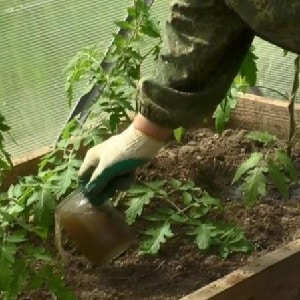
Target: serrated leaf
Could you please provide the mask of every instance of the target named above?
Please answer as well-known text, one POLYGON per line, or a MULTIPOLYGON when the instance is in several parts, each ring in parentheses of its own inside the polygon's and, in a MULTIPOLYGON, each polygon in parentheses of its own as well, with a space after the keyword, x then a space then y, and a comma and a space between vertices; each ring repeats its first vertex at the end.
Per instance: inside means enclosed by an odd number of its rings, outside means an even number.
POLYGON ((20 233, 9 234, 11 235, 6 236, 6 241, 12 243, 20 243, 26 240, 26 237, 24 233, 18 232, 20 233))
POLYGON ((237 252, 242 253, 240 252, 247 253, 248 253, 254 250, 253 244, 244 237, 243 239, 231 245, 230 246, 229 248, 231 253, 233 252, 237 252))
POLYGON ((8 193, 8 197, 12 199, 16 199, 20 197, 22 195, 23 189, 22 185, 20 184, 16 184, 18 185, 11 185, 9 188, 8 193))
POLYGON ((116 21, 115 24, 119 27, 126 30, 130 30, 134 29, 134 24, 130 23, 131 22, 121 21, 116 21))
POLYGON ((183 216, 185 215, 179 214, 173 214, 170 219, 175 222, 180 223, 184 223, 188 221, 187 217, 183 216))
POLYGON ((183 202, 185 205, 189 205, 193 200, 193 198, 191 194, 192 193, 189 193, 185 191, 183 193, 183 202))
POLYGON ((43 267, 43 268, 39 273, 42 278, 43 276, 45 287, 50 291, 52 295, 55 295, 54 299, 75 300, 76 298, 75 293, 65 286, 65 283, 62 278, 62 274, 60 274, 54 270, 53 266, 49 265, 47 265, 43 267))
POLYGON ((156 190, 160 189, 165 185, 166 181, 167 180, 156 180, 158 181, 145 182, 144 184, 148 187, 154 190, 156 190))
POLYGON ((269 176, 270 176, 272 181, 275 185, 276 187, 285 199, 288 199, 289 197, 289 187, 287 182, 288 180, 288 178, 281 172, 279 167, 271 160, 269 160, 268 163, 269 176))
POLYGON ((257 68, 256 61, 258 58, 254 53, 254 48, 252 45, 246 56, 241 67, 240 74, 245 78, 247 82, 250 86, 254 86, 256 82, 257 78, 257 68))
POLYGON ((230 251, 226 245, 222 245, 222 243, 219 248, 219 253, 222 258, 227 258, 229 256, 230 252, 230 251))
POLYGON ((4 240, 1 245, 0 248, 0 266, 5 263, 5 261, 12 263, 15 261, 15 257, 14 257, 18 249, 18 247, 13 243, 9 243, 4 240))
POLYGON ((294 164, 290 158, 288 156, 285 150, 283 149, 278 149, 276 152, 276 156, 279 161, 288 173, 291 179, 293 180, 297 180, 298 178, 298 173, 296 168, 294 164))
POLYGON ((131 198, 128 203, 129 206, 125 212, 126 218, 127 223, 131 225, 135 222, 137 217, 141 216, 142 212, 143 212, 144 206, 149 204, 154 195, 154 192, 150 190, 141 197, 139 197, 131 198))
POLYGON ((36 221, 42 228, 46 230, 49 225, 52 224, 53 220, 53 213, 55 209, 56 205, 54 198, 48 189, 41 189, 41 190, 37 192, 38 202, 36 203, 36 207, 35 211, 36 221))
POLYGON ((33 251, 32 255, 33 255, 35 259, 39 260, 48 261, 48 262, 53 260, 50 254, 46 252, 46 249, 42 247, 36 247, 38 248, 34 248, 33 251))
POLYGON ((150 20, 148 20, 142 25, 140 29, 142 33, 150 37, 157 38, 161 37, 160 36, 160 29, 158 25, 152 21, 150 20))
POLYGON ((259 152, 253 152, 250 157, 239 166, 232 181, 232 185, 233 184, 239 180, 243 175, 251 169, 258 165, 258 164, 261 160, 263 158, 263 154, 259 152))
POLYGON ((246 138, 254 140, 260 142, 264 144, 268 144, 274 141, 275 139, 275 137, 267 132, 256 131, 252 131, 245 135, 246 138))
POLYGON ((7 213, 11 215, 17 216, 19 214, 24 211, 24 207, 16 203, 14 203, 14 204, 10 206, 7 210, 7 213))
POLYGON ((176 179, 172 179, 170 182, 171 187, 176 190, 179 190, 182 185, 182 182, 176 179))
POLYGON ((220 134, 224 131, 226 122, 227 122, 227 117, 228 113, 227 112, 229 109, 229 107, 224 105, 223 109, 220 103, 216 109, 213 115, 213 118, 215 118, 215 127, 218 134, 220 134))
POLYGON ((134 186, 130 187, 128 191, 127 192, 128 195, 131 196, 143 195, 144 193, 148 193, 146 192, 150 190, 147 187, 140 185, 137 186, 134 186))
POLYGON ((201 191, 201 188, 200 187, 196 187, 194 182, 193 181, 190 181, 182 183, 181 188, 180 186, 179 190, 184 191, 201 191))
POLYGON ((242 188, 245 194, 245 201, 248 206, 250 206, 254 204, 259 198, 260 197, 264 197, 266 194, 266 179, 263 173, 263 168, 256 168, 253 170, 249 171, 242 188))
POLYGON ((231 89, 226 96, 222 101, 217 107, 213 115, 213 118, 215 118, 215 127, 218 134, 220 134, 224 131, 225 127, 225 124, 229 122, 232 111, 235 107, 237 103, 237 99, 236 98, 233 94, 234 87, 231 87, 231 89))
POLYGON ((19 299, 18 295, 19 296, 23 290, 25 286, 30 275, 29 273, 25 271, 26 269, 26 263, 27 262, 22 259, 18 259, 14 264, 12 270, 13 268, 13 272, 10 283, 9 288, 7 292, 6 299, 14 300, 15 299, 19 299))
MULTIPOLYGON (((8 290, 12 280, 14 272, 13 272, 12 268, 12 264, 6 260, 2 260, 1 255, 1 251, 0 253, 0 271, 1 269, 0 276, 0 291, 6 291, 8 290)), ((1 292, 0 294, 1 296, 1 292)))
POLYGON ((60 190, 58 193, 58 197, 60 197, 64 195, 71 186, 73 182, 74 182, 77 180, 77 176, 78 170, 72 165, 68 165, 68 166, 66 169, 66 170, 59 174, 59 182, 60 190))
POLYGON ((184 184, 184 188, 186 188, 188 190, 200 190, 198 191, 202 190, 198 187, 195 187, 195 182, 193 181, 189 181, 185 183, 184 184))
POLYGON ((219 236, 220 239, 225 242, 229 244, 233 244, 238 242, 244 239, 244 232, 240 229, 234 226, 225 224, 225 225, 220 226, 220 232, 218 232, 219 236))
POLYGON ((158 213, 160 212, 155 212, 148 216, 145 216, 145 219, 149 221, 167 221, 165 220, 169 218, 169 215, 166 216, 166 214, 158 213))
POLYGON ((204 192, 201 198, 200 197, 200 201, 205 205, 203 206, 206 206, 210 207, 217 206, 220 204, 220 200, 211 196, 206 192, 204 192))
POLYGON ((211 245, 212 239, 215 235, 214 231, 216 227, 211 224, 201 224, 195 228, 192 233, 196 235, 195 240, 195 241, 197 245, 200 250, 207 250, 209 249, 211 245))
POLYGON ((158 207, 157 206, 156 211, 167 216, 170 216, 176 213, 174 209, 169 207, 158 207))
POLYGON ((141 255, 150 254, 157 254, 161 247, 161 245, 165 243, 167 239, 173 237, 173 232, 172 232, 170 223, 167 222, 162 225, 156 228, 154 228, 150 229, 143 233, 149 236, 149 238, 144 241, 139 252, 141 255))

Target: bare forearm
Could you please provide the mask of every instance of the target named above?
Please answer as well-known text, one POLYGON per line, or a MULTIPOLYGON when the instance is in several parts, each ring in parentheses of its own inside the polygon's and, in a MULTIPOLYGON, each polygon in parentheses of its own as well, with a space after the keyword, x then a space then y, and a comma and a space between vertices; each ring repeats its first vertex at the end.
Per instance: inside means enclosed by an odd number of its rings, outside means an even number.
POLYGON ((133 121, 134 127, 142 132, 148 136, 156 140, 165 142, 171 138, 173 131, 171 128, 167 128, 161 127, 158 125, 152 122, 146 118, 141 114, 137 114, 133 121))

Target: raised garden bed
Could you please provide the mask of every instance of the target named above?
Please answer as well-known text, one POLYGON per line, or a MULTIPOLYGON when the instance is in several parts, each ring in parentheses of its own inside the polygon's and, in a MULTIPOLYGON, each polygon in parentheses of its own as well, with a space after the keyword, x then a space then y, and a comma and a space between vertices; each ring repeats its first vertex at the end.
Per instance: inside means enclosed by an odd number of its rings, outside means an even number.
MULTIPOLYGON (((64 261, 67 282, 77 291, 78 299, 119 299, 172 300, 179 299, 243 266, 267 253, 278 249, 286 243, 299 237, 300 221, 300 203, 297 188, 292 194, 291 200, 283 201, 275 191, 270 191, 270 196, 254 208, 248 211, 244 208, 239 192, 231 187, 230 182, 236 168, 251 152, 255 146, 243 139, 244 131, 236 130, 227 130, 221 138, 217 137, 212 130, 202 129, 187 137, 185 145, 172 145, 161 152, 159 156, 145 169, 138 174, 140 179, 153 179, 160 178, 169 179, 176 178, 181 180, 192 179, 200 186, 206 189, 211 195, 224 199, 225 209, 222 219, 237 223, 246 231, 247 235, 255 244, 256 252, 252 255, 235 254, 224 260, 216 255, 209 255, 201 254, 195 245, 185 237, 180 235, 174 238, 164 246, 158 256, 150 257, 142 257, 137 255, 137 245, 133 245, 127 253, 117 259, 109 265, 102 268, 91 266, 67 242, 68 259, 64 261)), ((230 277, 229 281, 233 285, 249 275, 243 275, 230 277)), ((197 293, 187 299, 229 299, 229 298, 214 298, 197 296, 197 293)), ((47 295, 39 292, 30 299, 46 299, 47 295)), ((299 286, 288 287, 292 294, 296 295, 299 291, 299 286)), ((254 298, 248 293, 246 298, 235 296, 231 299, 264 299, 254 298)), ((138 221, 134 226, 138 230, 144 227, 143 221, 138 221)), ((290 275, 288 271, 281 275, 285 278, 290 275)), ((291 274, 297 273, 291 269, 291 274)), ((293 282, 292 277, 289 282, 293 282)))
MULTIPOLYGON (((278 192, 270 188, 268 196, 251 210, 245 210, 240 190, 230 184, 237 166, 255 150, 262 150, 259 145, 244 139, 245 130, 228 128, 220 138, 210 129, 201 129, 187 136, 182 144, 171 144, 163 150, 153 162, 138 173, 138 180, 166 179, 193 180, 197 185, 206 190, 212 195, 221 199, 224 205, 224 213, 215 217, 238 224, 244 229, 249 239, 253 241, 256 251, 252 254, 232 254, 225 260, 214 254, 206 255, 201 253, 187 237, 179 234, 166 243, 161 249, 159 255, 151 257, 137 255, 138 243, 134 244, 126 253, 108 265, 102 268, 89 265, 66 238, 64 242, 67 258, 62 260, 66 276, 66 282, 77 292, 77 299, 89 300, 94 299, 109 300, 113 299, 178 300, 260 300, 269 298, 273 300, 293 300, 300 299, 300 247, 298 239, 300 238, 300 189, 293 187, 290 200, 282 200, 278 192)), ((40 290, 21 299, 53 299, 45 292, 40 290)), ((138 232, 145 226, 144 220, 138 220, 134 226, 138 232)), ((300 152, 296 147, 295 160, 299 166, 300 152)), ((154 200, 148 209, 152 209, 160 203, 154 200)), ((233 124, 238 122, 238 118, 234 118, 233 124)))

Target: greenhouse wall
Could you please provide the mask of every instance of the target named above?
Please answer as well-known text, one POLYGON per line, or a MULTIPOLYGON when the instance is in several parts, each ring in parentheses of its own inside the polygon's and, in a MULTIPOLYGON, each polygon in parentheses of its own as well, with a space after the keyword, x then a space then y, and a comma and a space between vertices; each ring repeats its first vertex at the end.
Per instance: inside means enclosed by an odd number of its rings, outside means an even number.
MULTIPOLYGON (((1 51, 0 62, 0 108, 12 128, 11 137, 7 136, 7 145, 14 158, 43 146, 52 144, 60 132, 71 109, 68 105, 65 90, 66 77, 63 72, 69 62, 79 50, 97 43, 104 52, 111 39, 111 34, 118 29, 114 24, 114 20, 123 20, 126 16, 126 7, 132 4, 132 0, 89 0, 85 1, 73 0, 18 0, 14 1, 0 0, 1 33, 0 38, 1 51)), ((282 50, 256 38, 254 43, 256 48, 255 53, 259 56, 258 65, 259 69, 258 78, 258 85, 278 90, 284 93, 290 91, 293 77, 293 61, 294 55, 289 54, 284 58, 282 50)), ((152 8, 153 16, 160 21, 163 29, 164 21, 168 14, 170 1, 154 1, 152 8)), ((143 74, 149 74, 154 70, 153 61, 146 61, 143 67, 143 74)), ((266 96, 279 98, 277 94, 267 89, 260 89, 260 93, 266 96)))

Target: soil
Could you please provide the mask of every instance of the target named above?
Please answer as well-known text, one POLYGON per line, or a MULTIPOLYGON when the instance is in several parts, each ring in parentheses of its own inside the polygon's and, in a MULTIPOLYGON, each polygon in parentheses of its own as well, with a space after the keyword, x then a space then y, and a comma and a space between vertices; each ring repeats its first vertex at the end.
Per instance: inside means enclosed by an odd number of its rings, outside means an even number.
MULTIPOLYGON (((155 160, 138 172, 138 179, 167 179, 193 180, 197 185, 206 190, 212 195, 221 199, 225 203, 224 220, 236 223, 244 229, 248 238, 254 242, 256 251, 252 255, 242 254, 234 254, 225 260, 214 254, 207 255, 200 253, 196 246, 183 236, 177 236, 170 241, 166 243, 159 255, 151 257, 139 256, 137 251, 138 243, 134 244, 127 252, 106 266, 101 268, 91 265, 75 251, 69 253, 68 259, 64 263, 67 283, 76 291, 77 299, 88 300, 96 299, 107 300, 121 299, 126 300, 142 299, 147 300, 173 300, 178 299, 223 276, 261 255, 277 248, 281 245, 296 238, 300 237, 300 193, 298 188, 294 187, 291 191, 291 200, 283 200, 278 192, 270 185, 268 197, 250 210, 245 209, 242 200, 242 195, 238 187, 231 186, 231 181, 237 166, 249 156, 255 150, 261 150, 261 145, 247 141, 244 137, 245 131, 235 130, 226 130, 220 138, 211 129, 202 129, 187 135, 181 144, 172 143, 162 150, 155 160)), ((47 299, 47 294, 40 293, 25 299, 47 299)), ((297 154, 294 161, 300 161, 297 154)))

